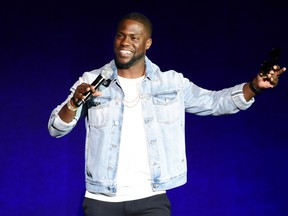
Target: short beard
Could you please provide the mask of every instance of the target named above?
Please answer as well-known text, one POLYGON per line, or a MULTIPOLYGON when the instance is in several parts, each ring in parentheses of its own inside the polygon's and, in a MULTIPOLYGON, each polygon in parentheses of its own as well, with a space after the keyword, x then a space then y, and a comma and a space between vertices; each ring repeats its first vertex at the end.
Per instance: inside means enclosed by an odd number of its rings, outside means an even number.
POLYGON ((114 61, 115 59, 115 63, 118 69, 128 69, 132 66, 138 61, 144 57, 145 55, 144 51, 143 53, 139 54, 138 56, 134 56, 129 62, 125 63, 123 63, 119 62, 119 61, 116 55, 115 56, 114 61))

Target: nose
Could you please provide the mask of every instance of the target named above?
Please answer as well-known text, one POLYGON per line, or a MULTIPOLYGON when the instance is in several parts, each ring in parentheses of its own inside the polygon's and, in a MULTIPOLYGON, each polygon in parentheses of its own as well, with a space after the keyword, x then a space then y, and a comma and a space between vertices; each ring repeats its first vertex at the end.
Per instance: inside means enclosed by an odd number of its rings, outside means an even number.
POLYGON ((127 37, 123 37, 123 39, 121 41, 121 45, 125 46, 129 46, 130 45, 130 41, 129 37, 125 36, 127 37))

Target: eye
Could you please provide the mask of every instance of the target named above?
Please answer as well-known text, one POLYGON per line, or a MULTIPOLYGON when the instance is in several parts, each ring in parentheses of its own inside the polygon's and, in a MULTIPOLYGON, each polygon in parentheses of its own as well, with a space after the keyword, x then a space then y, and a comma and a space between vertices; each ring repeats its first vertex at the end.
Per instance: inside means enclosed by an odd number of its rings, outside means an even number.
POLYGON ((135 40, 139 40, 139 37, 137 36, 132 36, 131 39, 135 41, 135 40))
POLYGON ((116 38, 120 39, 123 38, 123 35, 119 33, 116 35, 116 38))

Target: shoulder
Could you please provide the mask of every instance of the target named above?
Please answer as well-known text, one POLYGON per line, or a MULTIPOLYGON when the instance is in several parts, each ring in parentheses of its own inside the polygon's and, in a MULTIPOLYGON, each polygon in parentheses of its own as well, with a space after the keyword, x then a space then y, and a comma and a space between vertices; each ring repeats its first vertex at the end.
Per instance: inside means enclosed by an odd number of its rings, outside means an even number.
POLYGON ((167 79, 172 81, 174 79, 183 79, 184 77, 183 73, 177 71, 172 69, 168 70, 161 70, 161 68, 157 65, 149 60, 146 65, 147 66, 146 71, 148 76, 155 79, 159 78, 160 79, 167 79))

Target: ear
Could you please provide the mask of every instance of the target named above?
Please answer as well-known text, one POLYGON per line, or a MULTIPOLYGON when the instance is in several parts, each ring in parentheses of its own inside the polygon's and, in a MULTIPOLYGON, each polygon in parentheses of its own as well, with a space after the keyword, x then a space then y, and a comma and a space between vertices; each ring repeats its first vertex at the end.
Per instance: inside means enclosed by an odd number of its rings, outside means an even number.
POLYGON ((146 42, 146 50, 148 50, 152 44, 152 38, 149 38, 146 42))

